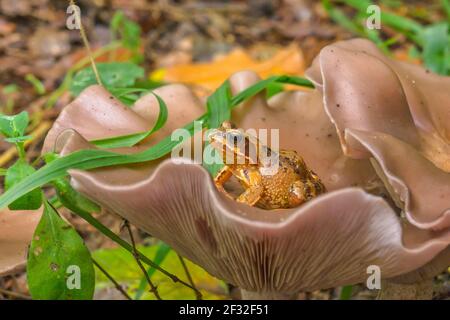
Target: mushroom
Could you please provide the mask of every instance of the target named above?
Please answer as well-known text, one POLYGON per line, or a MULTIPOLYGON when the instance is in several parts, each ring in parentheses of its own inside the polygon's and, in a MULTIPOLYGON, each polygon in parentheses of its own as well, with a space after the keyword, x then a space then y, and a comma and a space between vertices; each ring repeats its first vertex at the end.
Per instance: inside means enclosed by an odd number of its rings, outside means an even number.
POLYGON ((27 257, 28 246, 32 239, 36 227, 42 214, 42 208, 38 210, 26 210, 12 211, 8 209, 0 210, 0 276, 3 276, 15 273, 21 270, 25 265, 27 257))
MULTIPOLYGON (((232 121, 240 128, 274 128, 280 130, 280 147, 298 151, 311 169, 319 175, 329 191, 299 207, 291 209, 265 210, 236 202, 217 190, 210 175, 199 165, 188 159, 162 159, 156 162, 97 169, 88 171, 69 170, 74 187, 89 198, 172 246, 175 250, 217 277, 242 288, 244 298, 286 299, 295 297, 297 293, 363 282, 368 279, 367 268, 374 265, 380 268, 382 278, 389 280, 387 287, 421 282, 429 283, 431 278, 446 268, 450 260, 450 195, 449 152, 450 128, 444 117, 450 114, 450 79, 428 73, 420 67, 412 66, 385 58, 370 42, 358 39, 334 44, 324 48, 308 71, 308 75, 316 85, 316 90, 283 92, 266 102, 261 94, 233 110, 232 121)), ((44 145, 44 152, 54 148, 63 155, 84 148, 95 148, 87 141, 148 130, 157 117, 158 104, 154 95, 145 95, 130 109, 124 106, 100 86, 91 86, 65 108, 50 131, 44 145)), ((149 147, 174 130, 195 119, 205 110, 187 87, 176 84, 159 88, 154 91, 167 102, 169 113, 168 122, 162 130, 136 147, 118 149, 117 152, 131 153, 149 147)), ((242 72, 229 78, 235 95, 260 79, 253 72, 242 72)), ((394 297, 387 290, 383 298, 394 297)))

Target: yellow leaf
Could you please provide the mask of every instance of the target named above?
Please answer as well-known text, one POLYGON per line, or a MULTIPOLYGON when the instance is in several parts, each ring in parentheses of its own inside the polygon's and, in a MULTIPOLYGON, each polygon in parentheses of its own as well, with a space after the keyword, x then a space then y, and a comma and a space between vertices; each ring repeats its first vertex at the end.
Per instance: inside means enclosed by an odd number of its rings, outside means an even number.
POLYGON ((196 86, 200 86, 208 90, 213 91, 235 72, 243 70, 250 70, 254 71, 262 78, 266 78, 272 75, 279 75, 283 74, 294 75, 302 75, 304 71, 304 59, 300 48, 296 44, 292 44, 287 47, 278 51, 269 59, 262 61, 258 61, 252 58, 247 52, 242 49, 235 49, 226 56, 218 57, 213 62, 204 63, 184 64, 158 70, 150 76, 152 79, 156 77, 160 79, 163 74, 163 81, 172 82, 179 82, 196 86))

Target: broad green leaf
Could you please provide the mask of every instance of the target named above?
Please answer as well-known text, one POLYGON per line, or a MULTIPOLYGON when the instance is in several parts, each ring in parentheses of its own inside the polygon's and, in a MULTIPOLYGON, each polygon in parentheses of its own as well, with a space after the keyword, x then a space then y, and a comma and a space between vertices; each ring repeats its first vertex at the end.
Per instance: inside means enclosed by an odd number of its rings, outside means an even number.
POLYGON ((62 220, 51 205, 45 202, 44 212, 34 234, 29 251, 27 266, 27 272, 28 284, 32 298, 40 300, 85 300, 92 299, 95 286, 95 276, 91 256, 82 239, 72 227, 62 220))
POLYGON ((159 108, 159 113, 158 118, 155 124, 151 130, 144 132, 122 136, 115 137, 104 139, 90 141, 99 147, 104 148, 109 148, 130 147, 135 145, 163 127, 167 120, 168 116, 168 111, 167 106, 161 97, 156 94, 152 92, 152 93, 156 98, 158 102, 159 108))
MULTIPOLYGON (((128 288, 128 293, 133 296, 139 290, 139 286, 143 275, 134 258, 129 252, 122 248, 116 248, 112 249, 101 249, 92 253, 93 258, 117 281, 128 288)), ((197 288, 201 291, 204 299, 227 299, 227 289, 225 284, 220 280, 211 276, 203 269, 187 260, 185 260, 189 271, 197 288)), ((175 283, 170 279, 159 272, 153 272, 151 279, 157 287, 162 299, 169 299, 173 300, 186 299, 196 299, 193 290, 179 283, 175 283)), ((159 266, 174 274, 182 280, 187 281, 187 277, 176 253, 171 249, 159 266)), ((152 259, 156 259, 160 244, 158 243, 153 245, 144 247, 139 245, 138 250, 147 256, 152 259)), ((113 284, 100 272, 96 272, 97 286, 97 290, 108 288, 113 288, 113 284)), ((155 299, 151 293, 147 291, 141 296, 143 300, 155 299)))
POLYGON ((7 142, 16 144, 17 143, 21 143, 31 139, 33 137, 29 135, 26 136, 25 136, 16 137, 8 138, 3 139, 7 142))
POLYGON ((28 113, 26 111, 22 111, 22 112, 16 115, 12 115, 12 116, 0 114, 0 133, 4 135, 7 138, 12 138, 24 136, 26 129, 28 125, 29 121, 28 113))
MULTIPOLYGON (((60 158, 44 166, 37 171, 14 186, 0 196, 0 208, 4 207, 28 192, 53 180, 67 175, 67 170, 72 169, 86 170, 103 167, 145 162, 161 158, 171 152, 173 148, 183 142, 177 141, 172 141, 169 135, 157 144, 141 152, 133 154, 119 154, 102 150, 80 150, 60 158)), ((311 82, 303 78, 287 76, 280 76, 263 80, 251 86, 232 98, 232 108, 265 89, 268 85, 274 81, 282 83, 289 83, 307 87, 314 87, 311 82)), ((208 120, 208 113, 195 120, 201 123, 204 128, 208 120)), ((192 135, 194 131, 194 121, 183 127, 192 135)))
MULTIPOLYGON (((5 191, 10 189, 21 181, 35 172, 36 170, 23 159, 18 159, 14 164, 7 169, 5 179, 5 191)), ((39 187, 22 196, 13 202, 9 205, 9 209, 14 210, 35 210, 41 207, 42 201, 42 193, 39 187)))
POLYGON ((442 23, 440 24, 436 24, 425 28, 422 34, 422 40, 424 48, 423 53, 423 58, 426 65, 429 68, 433 71, 439 74, 446 75, 450 73, 450 66, 448 63, 448 58, 450 54, 450 42, 449 25, 446 23, 442 23))
MULTIPOLYGON (((137 79, 144 77, 144 69, 134 63, 126 62, 112 62, 110 63, 98 63, 96 64, 102 83, 108 90, 119 87, 129 87, 133 86, 137 79)), ((72 81, 70 88, 71 93, 75 96, 77 96, 86 88, 97 83, 92 67, 88 67, 77 72, 72 81)))

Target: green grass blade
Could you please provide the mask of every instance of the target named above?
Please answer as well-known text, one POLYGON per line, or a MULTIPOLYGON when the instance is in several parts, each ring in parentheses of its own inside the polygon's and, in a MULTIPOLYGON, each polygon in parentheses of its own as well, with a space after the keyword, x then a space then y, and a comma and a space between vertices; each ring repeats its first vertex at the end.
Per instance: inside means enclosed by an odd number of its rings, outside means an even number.
MULTIPOLYGON (((148 162, 162 157, 169 154, 181 141, 171 141, 171 136, 167 136, 157 144, 144 151, 133 154, 120 154, 104 150, 93 149, 81 150, 57 159, 49 163, 13 186, 0 196, 0 208, 5 207, 15 200, 34 189, 66 175, 69 169, 88 170, 103 167, 136 163, 148 162)), ((295 84, 300 86, 313 87, 313 84, 308 80, 299 77, 291 76, 278 76, 266 79, 256 83, 231 99, 231 107, 235 106, 265 89, 270 84, 274 82, 295 84)), ((209 118, 207 113, 195 120, 201 123, 204 128, 208 122, 209 118)), ((183 127, 192 135, 194 132, 194 121, 183 127)))
MULTIPOLYGON (((153 262, 158 265, 162 265, 161 264, 165 259, 170 251, 171 251, 171 247, 166 244, 162 242, 161 242, 156 253, 154 259, 153 257, 153 262)), ((147 277, 142 277, 141 282, 140 280, 139 286, 135 295, 135 300, 140 300, 148 284, 146 278, 147 277)), ((156 269, 153 267, 149 267, 147 271, 148 276, 151 278, 151 276, 155 273, 156 269)))
POLYGON ((157 131, 164 126, 167 120, 168 116, 168 110, 167 106, 161 97, 152 92, 158 101, 159 107, 159 113, 158 118, 155 124, 152 129, 146 132, 139 133, 122 136, 115 137, 90 141, 92 143, 101 148, 110 148, 131 147, 135 145, 157 131))
POLYGON ((357 24, 346 16, 343 11, 333 6, 329 0, 322 0, 322 4, 324 8, 330 17, 330 18, 343 27, 351 32, 356 34, 363 35, 362 28, 361 26, 357 24))

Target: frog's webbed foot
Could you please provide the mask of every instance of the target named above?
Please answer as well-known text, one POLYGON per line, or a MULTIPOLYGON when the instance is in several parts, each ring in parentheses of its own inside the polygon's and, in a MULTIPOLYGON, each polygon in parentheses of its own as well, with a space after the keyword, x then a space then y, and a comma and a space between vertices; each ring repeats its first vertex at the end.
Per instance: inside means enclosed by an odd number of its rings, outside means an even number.
POLYGON ((245 192, 243 192, 236 200, 239 202, 247 204, 251 206, 254 206, 260 199, 262 195, 263 191, 263 187, 260 185, 257 185, 249 187, 245 192))

